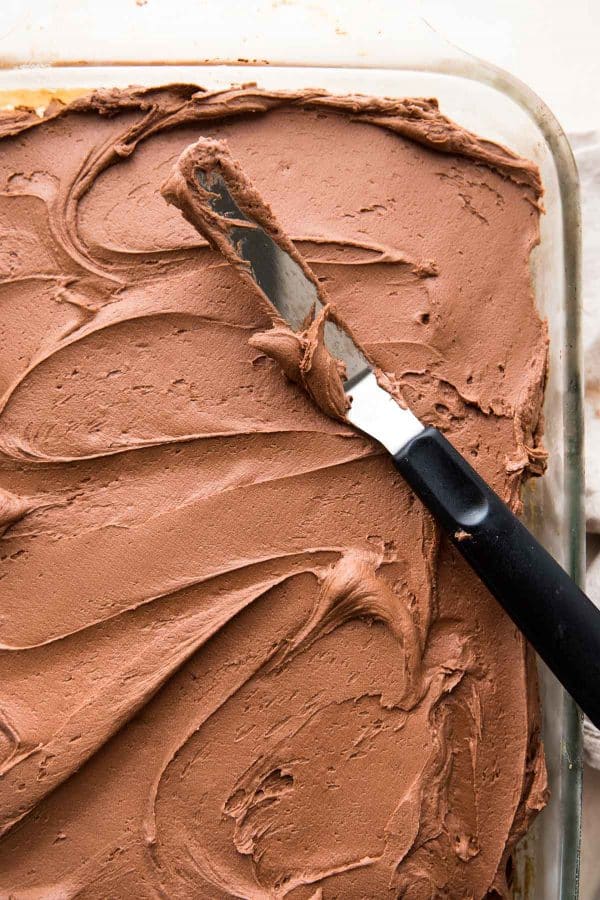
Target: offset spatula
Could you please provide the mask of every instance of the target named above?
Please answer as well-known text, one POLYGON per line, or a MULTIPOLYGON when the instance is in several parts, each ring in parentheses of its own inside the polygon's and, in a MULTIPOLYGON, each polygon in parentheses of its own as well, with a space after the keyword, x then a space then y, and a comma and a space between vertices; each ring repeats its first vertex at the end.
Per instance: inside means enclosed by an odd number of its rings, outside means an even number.
MULTIPOLYGON (((466 560, 590 719, 600 728, 600 612, 561 567, 445 437, 435 427, 425 427, 410 410, 402 408, 390 394, 379 385, 371 365, 344 328, 332 321, 327 321, 323 338, 330 354, 345 363, 347 376, 344 387, 351 404, 347 417, 349 422, 384 446, 391 455, 398 471, 437 519, 460 554, 466 560)), ((238 221, 222 231, 237 256, 247 263, 247 270, 284 320, 297 332, 314 312, 323 308, 316 288, 298 263, 254 220, 241 210, 231 194, 223 168, 207 172, 196 168, 195 176, 214 213, 238 221)))

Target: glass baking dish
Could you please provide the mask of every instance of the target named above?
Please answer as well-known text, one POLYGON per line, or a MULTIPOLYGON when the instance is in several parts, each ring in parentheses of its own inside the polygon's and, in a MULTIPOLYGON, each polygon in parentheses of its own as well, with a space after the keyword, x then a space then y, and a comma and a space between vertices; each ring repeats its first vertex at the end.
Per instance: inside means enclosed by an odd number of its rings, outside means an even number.
MULTIPOLYGON (((250 24, 241 17, 242 4, 233 1, 225 30, 216 6, 179 0, 146 8, 143 1, 119 12, 120 26, 116 31, 111 16, 100 16, 97 5, 82 2, 69 20, 68 2, 38 2, 15 14, 0 39, 0 105, 44 108, 54 96, 66 100, 97 87, 191 82, 212 89, 251 81, 268 88, 322 87, 336 93, 360 93, 384 96, 436 96, 444 113, 482 135, 505 144, 539 164, 546 192, 540 245, 531 256, 537 305, 547 319, 550 333, 550 372, 545 401, 545 442, 550 454, 546 477, 529 482, 524 493, 526 520, 540 539, 573 576, 581 581, 583 570, 581 370, 579 340, 580 217, 576 168, 566 138, 548 108, 524 85, 500 70, 450 47, 421 22, 394 16, 378 29, 354 12, 346 20, 327 12, 327 4, 259 3, 250 24), (177 20, 187 25, 174 34, 170 23, 177 20), (135 33, 135 47, 123 37, 135 33), (40 15, 52 5, 54 13, 40 15)), ((578 895, 581 788, 581 721, 576 707, 540 663, 544 737, 552 798, 515 854, 513 897, 517 900, 570 900, 578 895)))

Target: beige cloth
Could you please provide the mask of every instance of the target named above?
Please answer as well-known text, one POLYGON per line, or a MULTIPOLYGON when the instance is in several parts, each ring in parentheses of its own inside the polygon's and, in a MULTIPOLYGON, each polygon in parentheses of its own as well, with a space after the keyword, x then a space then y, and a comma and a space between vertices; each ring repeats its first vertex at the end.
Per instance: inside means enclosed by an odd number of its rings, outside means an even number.
MULTIPOLYGON (((600 541, 600 131, 571 134, 570 139, 580 175, 583 228, 583 304, 582 334, 585 374, 585 430, 586 482, 585 503, 587 532, 599 537, 590 539, 591 546, 600 541)), ((600 732, 586 721, 584 727, 585 753, 587 762, 600 769, 600 732)), ((587 573, 587 593, 600 608, 600 553, 590 557, 587 573)))
MULTIPOLYGON (((586 719, 584 722, 584 749, 586 762, 600 770, 600 731, 596 728, 586 719)), ((596 553, 588 566, 586 577, 586 587, 589 595, 600 607, 600 553, 596 553)), ((596 454, 600 453, 600 447, 597 445, 596 454)))

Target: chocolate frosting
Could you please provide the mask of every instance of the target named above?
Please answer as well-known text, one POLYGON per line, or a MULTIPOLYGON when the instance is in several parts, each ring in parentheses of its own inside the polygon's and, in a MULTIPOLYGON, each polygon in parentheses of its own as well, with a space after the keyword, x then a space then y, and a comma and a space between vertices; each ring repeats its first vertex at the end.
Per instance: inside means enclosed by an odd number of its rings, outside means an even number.
POLYGON ((538 239, 540 183, 535 165, 458 127, 440 114, 435 101, 331 97, 320 91, 276 94, 249 87, 213 93, 178 85, 154 90, 101 91, 46 112, 12 111, 0 118, 0 290, 2 294, 0 448, 0 895, 12 898, 247 898, 478 897, 506 893, 505 868, 512 848, 546 798, 534 666, 522 637, 452 549, 377 447, 316 407, 303 389, 321 395, 309 372, 335 379, 329 361, 315 360, 320 320, 299 337, 275 326, 256 291, 159 194, 182 150, 202 136, 226 142, 374 363, 425 421, 439 426, 515 509, 523 477, 543 471, 540 414, 546 363, 546 333, 533 304, 528 258, 538 239))

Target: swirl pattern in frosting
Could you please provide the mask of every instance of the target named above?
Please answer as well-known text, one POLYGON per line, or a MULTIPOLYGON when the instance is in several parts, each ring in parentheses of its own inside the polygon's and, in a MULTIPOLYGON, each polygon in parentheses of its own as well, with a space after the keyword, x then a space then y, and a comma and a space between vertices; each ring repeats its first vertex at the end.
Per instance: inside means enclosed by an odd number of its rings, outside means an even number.
POLYGON ((522 637, 449 545, 383 453, 340 421, 326 417, 276 363, 283 350, 257 297, 161 196, 160 187, 184 148, 202 135, 226 141, 380 369, 395 381, 421 418, 442 428, 515 509, 524 476, 541 473, 540 416, 546 365, 546 332, 534 306, 528 259, 538 237, 540 182, 534 165, 454 124, 430 101, 332 97, 321 91, 270 93, 251 87, 211 93, 186 85, 149 90, 100 91, 39 117, 23 109, 0 117, 0 541, 0 896, 15 900, 157 898, 288 898, 307 900, 504 896, 511 849, 546 800, 534 665, 522 637))

